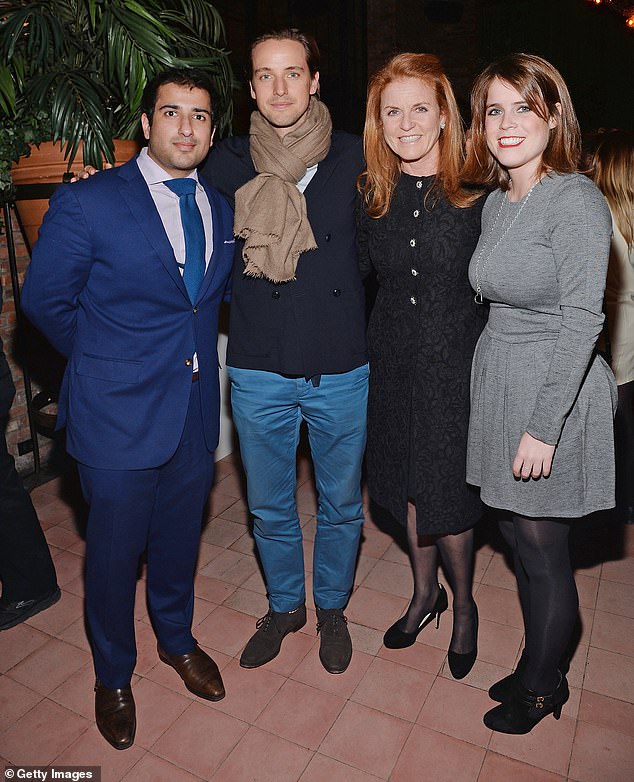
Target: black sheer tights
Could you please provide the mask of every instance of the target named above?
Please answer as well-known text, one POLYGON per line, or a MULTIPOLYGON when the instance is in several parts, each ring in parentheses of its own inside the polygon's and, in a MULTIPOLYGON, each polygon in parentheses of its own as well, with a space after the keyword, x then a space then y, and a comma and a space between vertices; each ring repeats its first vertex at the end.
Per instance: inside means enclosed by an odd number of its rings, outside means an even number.
POLYGON ((415 507, 411 501, 408 505, 407 538, 414 579, 414 593, 407 611, 400 623, 400 628, 405 632, 413 632, 424 615, 432 610, 439 593, 437 571, 439 554, 453 594, 453 629, 450 647, 452 651, 463 654, 472 651, 476 642, 475 604, 472 595, 474 535, 473 528, 455 535, 417 536, 415 507))
POLYGON ((556 687, 559 679, 558 666, 572 635, 578 612, 578 597, 570 559, 568 538, 570 525, 567 520, 537 519, 513 516, 511 520, 501 520, 499 524, 501 532, 512 550, 525 628, 525 656, 527 664, 522 675, 522 683, 529 689, 540 692, 550 692, 556 687))

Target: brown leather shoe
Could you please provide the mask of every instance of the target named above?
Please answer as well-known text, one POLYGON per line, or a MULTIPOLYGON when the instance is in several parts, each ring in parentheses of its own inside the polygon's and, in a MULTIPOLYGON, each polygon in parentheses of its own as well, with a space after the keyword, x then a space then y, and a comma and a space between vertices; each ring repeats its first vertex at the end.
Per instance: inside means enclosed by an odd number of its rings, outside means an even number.
POLYGON ((184 682, 187 689, 198 697, 213 701, 218 701, 225 697, 225 691, 220 672, 214 660, 197 645, 191 653, 180 655, 169 655, 158 645, 158 652, 160 660, 174 668, 184 682))
POLYGON ((95 714, 97 727, 104 738, 116 749, 121 750, 129 748, 134 741, 136 726, 135 704, 130 686, 116 689, 105 688, 97 679, 95 686, 95 714))

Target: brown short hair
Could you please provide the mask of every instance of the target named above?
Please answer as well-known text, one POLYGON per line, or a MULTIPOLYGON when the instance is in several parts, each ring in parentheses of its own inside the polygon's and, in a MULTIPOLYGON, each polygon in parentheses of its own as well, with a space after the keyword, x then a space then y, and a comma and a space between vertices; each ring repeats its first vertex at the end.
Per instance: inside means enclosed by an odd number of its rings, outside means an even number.
POLYGON ((367 168, 359 178, 358 187, 363 194, 369 216, 377 218, 384 216, 389 210, 394 190, 400 174, 400 159, 390 148, 384 138, 380 110, 382 93, 391 82, 405 78, 416 78, 432 87, 444 118, 444 126, 439 139, 439 168, 436 178, 436 186, 441 189, 452 204, 458 207, 469 206, 478 195, 463 190, 460 183, 460 170, 463 161, 464 145, 463 124, 451 85, 439 59, 435 55, 420 53, 402 53, 393 57, 371 77, 368 88, 364 134, 364 149, 367 168))
POLYGON ((471 94, 472 121, 469 148, 463 175, 466 180, 500 187, 506 191, 509 186, 509 175, 489 151, 486 143, 485 126, 487 98, 490 85, 496 79, 506 83, 518 91, 531 109, 546 122, 556 116, 557 123, 550 133, 549 141, 543 155, 539 176, 551 171, 570 173, 578 170, 581 153, 581 136, 578 122, 567 87, 559 71, 549 62, 538 56, 524 53, 514 53, 506 56, 490 64, 475 80, 471 94))
POLYGON ((259 36, 251 43, 248 53, 248 59, 245 70, 247 79, 250 81, 253 75, 253 52, 256 46, 267 41, 272 40, 282 41, 287 40, 298 42, 303 46, 307 63, 311 77, 314 77, 319 69, 320 57, 319 49, 315 39, 310 35, 306 34, 295 28, 284 28, 279 30, 266 33, 259 36))

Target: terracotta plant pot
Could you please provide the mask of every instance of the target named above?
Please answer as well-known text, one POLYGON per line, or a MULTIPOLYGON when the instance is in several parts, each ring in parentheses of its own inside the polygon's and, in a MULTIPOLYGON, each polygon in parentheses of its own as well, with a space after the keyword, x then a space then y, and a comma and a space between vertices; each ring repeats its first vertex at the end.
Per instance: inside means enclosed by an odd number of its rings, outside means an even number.
MULTIPOLYGON (((61 182, 64 174, 69 170, 68 164, 63 155, 61 144, 50 142, 42 142, 38 148, 33 146, 30 157, 22 158, 12 168, 12 177, 15 185, 34 184, 57 184, 61 182)), ((48 199, 24 200, 17 199, 16 208, 29 250, 33 247, 44 215, 48 208, 48 199)), ((139 145, 136 141, 124 140, 115 140, 115 158, 117 166, 125 163, 138 151, 139 145)), ((83 168, 81 144, 73 164, 72 170, 77 171, 83 168)))

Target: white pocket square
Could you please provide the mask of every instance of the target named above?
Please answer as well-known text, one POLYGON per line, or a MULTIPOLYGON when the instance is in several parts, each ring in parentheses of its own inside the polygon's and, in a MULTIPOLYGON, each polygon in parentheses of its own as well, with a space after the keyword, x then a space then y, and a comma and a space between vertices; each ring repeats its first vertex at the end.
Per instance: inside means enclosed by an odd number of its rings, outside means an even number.
POLYGON ((224 244, 235 244, 235 239, 230 239, 232 240, 224 240, 224 244))

